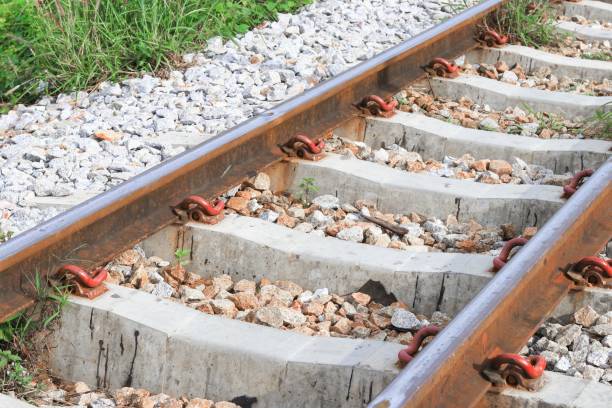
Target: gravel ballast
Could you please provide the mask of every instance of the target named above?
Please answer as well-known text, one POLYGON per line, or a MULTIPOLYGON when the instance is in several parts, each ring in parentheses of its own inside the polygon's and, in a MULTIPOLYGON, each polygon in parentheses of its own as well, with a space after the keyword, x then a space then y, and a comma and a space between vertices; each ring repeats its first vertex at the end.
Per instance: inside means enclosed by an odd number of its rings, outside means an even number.
POLYGON ((551 321, 546 322, 529 341, 523 349, 521 354, 540 354, 546 358, 548 370, 559 372, 571 376, 597 381, 612 385, 612 311, 599 315, 591 306, 586 306, 574 312, 569 322, 551 321))
POLYGON ((541 67, 529 73, 520 65, 516 64, 511 67, 502 60, 499 60, 495 65, 485 64, 464 64, 463 69, 464 72, 472 75, 477 75, 507 83, 527 88, 531 88, 552 91, 566 92, 596 96, 608 96, 612 94, 609 80, 605 79, 601 82, 578 78, 571 78, 566 76, 558 77, 554 74, 552 69, 548 67, 541 67))
POLYGON ((184 267, 180 262, 172 264, 156 256, 147 257, 138 246, 121 254, 107 266, 110 275, 107 281, 147 292, 159 297, 168 298, 204 313, 294 332, 309 336, 356 338, 393 342, 408 345, 417 331, 432 324, 442 328, 451 320, 448 316, 438 311, 429 316, 412 313, 408 305, 396 300, 394 295, 380 296, 387 289, 371 290, 378 284, 364 285, 364 292, 353 292, 345 294, 332 293, 328 288, 304 288, 292 281, 286 280, 272 281, 266 278, 233 280, 228 274, 207 276, 205 271, 192 269, 189 264, 184 267))
POLYGON ((560 175, 545 167, 526 163, 518 157, 514 157, 512 164, 504 160, 486 158, 477 160, 467 153, 459 157, 445 156, 440 160, 433 158, 423 159, 419 153, 409 151, 398 145, 394 144, 377 149, 373 149, 365 143, 345 140, 335 135, 330 139, 326 140, 326 150, 341 154, 347 157, 356 157, 360 159, 385 165, 410 172, 422 173, 445 177, 492 184, 538 184, 563 186, 569 182, 572 176, 571 174, 560 175))
POLYGON ((183 55, 184 69, 170 72, 164 80, 148 75, 116 83, 102 83, 97 90, 43 98, 35 105, 17 107, 0 118, 0 231, 17 234, 57 214, 55 209, 39 210, 31 207, 34 196, 66 197, 80 192, 100 193, 181 152, 183 148, 160 142, 158 137, 169 133, 199 135, 203 141, 349 68, 451 16, 454 9, 444 1, 327 0, 316 2, 295 15, 281 14, 278 19, 231 41, 213 38, 203 52, 183 55))
POLYGON ((400 102, 399 110, 407 112, 421 113, 430 117, 468 128, 547 139, 581 139, 588 138, 591 134, 584 134, 583 124, 579 122, 574 122, 553 113, 541 113, 530 110, 529 106, 508 106, 504 111, 497 111, 486 104, 481 105, 466 97, 462 97, 457 100, 434 96, 432 91, 428 89, 420 89, 408 88, 398 93, 396 97, 400 102))
MULTIPOLYGON (((520 232, 510 223, 492 227, 484 227, 472 219, 466 222, 459 222, 454 214, 450 214, 443 220, 427 214, 416 213, 408 209, 403 213, 384 213, 378 210, 375 202, 359 198, 353 203, 343 202, 338 198, 329 194, 314 196, 314 192, 319 188, 314 184, 309 186, 305 185, 295 195, 285 192, 271 192, 270 176, 262 172, 226 194, 226 213, 254 217, 308 234, 320 237, 334 237, 342 240, 394 249, 416 252, 484 253, 497 256, 507 240, 517 237, 520 232)), ((537 227, 526 227, 521 235, 528 239, 537 233, 537 227)))
POLYGON ((200 398, 191 398, 184 396, 174 398, 163 393, 156 394, 141 388, 123 387, 112 392, 100 389, 94 391, 86 384, 82 382, 73 383, 46 376, 36 383, 37 389, 27 395, 28 401, 36 407, 47 408, 71 407, 76 408, 239 408, 240 406, 234 403, 226 401, 215 402, 211 400, 200 398))

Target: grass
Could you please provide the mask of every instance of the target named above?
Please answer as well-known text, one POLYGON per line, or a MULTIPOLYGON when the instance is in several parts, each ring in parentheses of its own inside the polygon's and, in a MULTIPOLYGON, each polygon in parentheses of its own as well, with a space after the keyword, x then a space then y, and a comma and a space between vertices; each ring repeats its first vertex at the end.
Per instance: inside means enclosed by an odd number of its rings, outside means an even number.
POLYGON ((200 49, 208 38, 219 35, 227 38, 246 31, 263 21, 275 19, 277 13, 293 11, 313 0, 0 0, 0 108, 6 110, 14 104, 32 102, 45 93, 50 94, 90 88, 105 80, 117 81, 134 74, 168 69, 177 63, 181 54, 200 49))
POLYGON ((190 263, 189 258, 191 251, 187 249, 179 248, 175 250, 174 256, 177 261, 178 265, 183 266, 185 266, 190 263))
POLYGON ((32 383, 32 376, 28 373, 27 369, 23 366, 21 357, 9 350, 4 350, 0 349, 0 392, 6 392, 13 391, 16 389, 25 389, 32 383))
MULTIPOLYGON (((588 118, 579 126, 582 128, 571 132, 574 133, 581 132, 587 137, 612 140, 612 103, 608 103, 601 106, 592 116, 588 118)), ((536 111, 527 104, 521 106, 530 114, 534 115, 540 126, 540 130, 547 128, 559 132, 563 132, 565 128, 563 121, 556 115, 536 111)))
POLYGON ((319 191, 318 185, 317 187, 315 178, 307 177, 302 179, 299 185, 300 192, 299 197, 300 201, 305 205, 310 205, 310 198, 311 194, 319 191))
POLYGON ((509 36, 512 40, 527 46, 537 47, 549 44, 558 39, 554 26, 556 12, 548 0, 511 0, 493 15, 489 25, 497 31, 509 36))
POLYGON ((584 133, 588 136, 610 140, 612 139, 612 103, 608 103, 596 110, 593 116, 592 116, 585 121, 584 133))
POLYGON ((0 243, 2 243, 6 242, 10 239, 11 239, 14 234, 14 232, 9 230, 7 231, 5 231, 0 228, 0 243))
POLYGON ((554 131, 560 132, 564 130, 564 125, 560 118, 557 115, 537 111, 527 104, 523 104, 522 107, 528 114, 532 114, 536 119, 540 126, 539 130, 546 129, 550 129, 554 131))
POLYGON ((591 52, 584 53, 582 54, 582 58, 594 60, 608 61, 612 61, 612 54, 608 52, 602 51, 598 51, 600 52, 596 52, 590 53, 591 52))
POLYGON ((34 333, 48 329, 57 318, 68 301, 67 287, 57 286, 51 286, 37 272, 30 282, 36 296, 36 302, 32 307, 13 316, 0 324, 0 392, 14 392, 18 395, 26 394, 37 388, 32 383, 36 370, 33 365, 28 364, 29 360, 41 356, 33 356, 31 350, 31 339, 34 333))

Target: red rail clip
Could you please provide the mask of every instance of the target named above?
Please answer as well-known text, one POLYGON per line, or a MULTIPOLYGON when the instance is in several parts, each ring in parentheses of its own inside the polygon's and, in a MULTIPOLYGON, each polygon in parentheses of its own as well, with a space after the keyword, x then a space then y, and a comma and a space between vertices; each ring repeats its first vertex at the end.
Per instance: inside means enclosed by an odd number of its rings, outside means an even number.
POLYGON ((595 256, 589 256, 584 258, 574 265, 572 269, 568 273, 569 277, 577 283, 591 286, 608 287, 612 286, 612 259, 607 258, 605 259, 595 256))
POLYGON ((385 102, 380 96, 374 95, 371 95, 364 97, 358 106, 364 113, 368 113, 377 116, 385 117, 387 118, 393 116, 395 113, 395 109, 398 105, 398 100, 393 99, 389 102, 385 102))
POLYGON ((191 195, 186 198, 179 204, 173 207, 172 208, 175 214, 180 216, 186 213, 188 219, 197 222, 209 224, 215 224, 219 222, 223 219, 224 215, 223 210, 226 204, 221 200, 217 198, 212 206, 208 201, 197 195, 191 195))
POLYGON ((400 362, 404 364, 408 364, 413 359, 415 355, 418 351, 422 343, 426 338, 437 335, 441 329, 437 326, 431 325, 422 328, 418 330, 409 346, 398 353, 398 358, 400 362))
POLYGON ((506 242, 503 247, 499 255, 493 259, 493 271, 496 272, 503 268, 507 262, 512 249, 516 247, 525 245, 529 241, 525 238, 521 237, 516 237, 506 242))
POLYGON ((300 158, 315 161, 322 159, 325 156, 323 152, 325 146, 325 142, 322 137, 313 141, 311 138, 304 134, 297 134, 285 144, 280 147, 287 154, 291 156, 296 156, 300 158))
POLYGON ((502 353, 489 360, 485 368, 482 372, 484 376, 496 386, 503 386, 508 385, 514 387, 520 387, 532 390, 538 387, 540 383, 540 379, 546 367, 546 359, 538 355, 532 355, 528 357, 524 357, 517 354, 507 353, 502 353))
POLYGON ((437 57, 432 60, 425 68, 426 71, 434 75, 447 78, 455 78, 459 76, 460 67, 456 65, 446 60, 447 59, 437 57))
POLYGON ((575 174, 568 184, 563 187, 564 193, 562 197, 565 198, 570 198, 577 190, 582 183, 584 178, 589 177, 594 173, 594 169, 585 169, 575 174))
POLYGON ((75 295, 85 297, 92 299, 99 296, 108 290, 102 283, 107 278, 108 274, 107 270, 102 268, 97 268, 90 273, 75 265, 67 264, 60 267, 57 273, 58 276, 68 279, 72 281, 75 295))
POLYGON ((487 46, 492 47, 501 46, 507 44, 508 40, 508 37, 504 35, 501 35, 494 30, 490 29, 486 29, 488 30, 483 31, 480 37, 480 42, 485 43, 487 46))

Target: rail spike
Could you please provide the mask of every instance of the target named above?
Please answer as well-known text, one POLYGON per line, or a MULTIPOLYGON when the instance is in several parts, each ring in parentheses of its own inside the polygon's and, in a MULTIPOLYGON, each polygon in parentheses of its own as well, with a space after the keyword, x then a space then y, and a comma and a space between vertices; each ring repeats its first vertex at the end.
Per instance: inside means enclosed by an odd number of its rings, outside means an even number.
POLYGON ((211 204, 203 198, 197 195, 190 195, 177 205, 171 207, 172 211, 182 219, 185 221, 191 221, 209 224, 216 224, 224 218, 224 213, 225 203, 220 199, 216 199, 213 204, 211 204))
POLYGON ((532 355, 525 357, 517 354, 507 353, 502 353, 488 360, 483 370, 481 371, 483 376, 497 387, 503 387, 508 386, 530 390, 537 390, 542 384, 542 375, 546 367, 546 360, 543 356, 537 355, 532 355))

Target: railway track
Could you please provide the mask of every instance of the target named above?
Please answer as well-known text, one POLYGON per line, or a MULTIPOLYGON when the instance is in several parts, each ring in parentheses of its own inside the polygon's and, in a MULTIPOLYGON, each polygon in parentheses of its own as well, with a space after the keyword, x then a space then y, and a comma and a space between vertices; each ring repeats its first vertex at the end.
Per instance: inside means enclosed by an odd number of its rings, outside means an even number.
MULTIPOLYGON (((59 377, 105 389, 140 387, 167 393, 233 400, 241 406, 368 406, 372 407, 513 406, 610 406, 611 386, 543 370, 542 358, 506 357, 521 350, 547 318, 565 322, 585 305, 603 317, 612 310, 612 301, 605 269, 582 278, 575 264, 604 251, 611 237, 612 141, 581 136, 579 121, 612 102, 609 83, 612 62, 578 59, 516 45, 507 45, 492 33, 483 35, 482 22, 504 2, 488 0, 431 29, 207 142, 168 140, 191 149, 100 195, 95 196, 0 246, 0 320, 34 304, 29 285, 34 272, 52 275, 70 262, 90 270, 104 264, 111 273, 103 294, 97 285, 106 272, 85 279, 82 289, 96 298, 73 297, 54 335, 48 364, 59 377), (418 330, 436 324, 434 339, 410 358, 404 350, 418 330), (529 126, 541 111, 562 125, 546 128, 529 126), (511 239, 520 246, 508 261, 497 256, 511 239), (169 265, 179 250, 191 263, 169 265), (571 186, 571 175, 587 171, 587 177, 571 186), (401 351, 409 362, 405 368, 397 359, 401 351), (461 58, 462 68, 446 62, 461 58), (561 80, 550 86, 552 72, 561 80)), ((563 5, 566 15, 607 16, 612 12, 609 3, 585 1, 563 5)), ((584 25, 572 30, 589 41, 605 39, 609 32, 584 25)), ((72 206, 75 202, 40 204, 72 206)))

